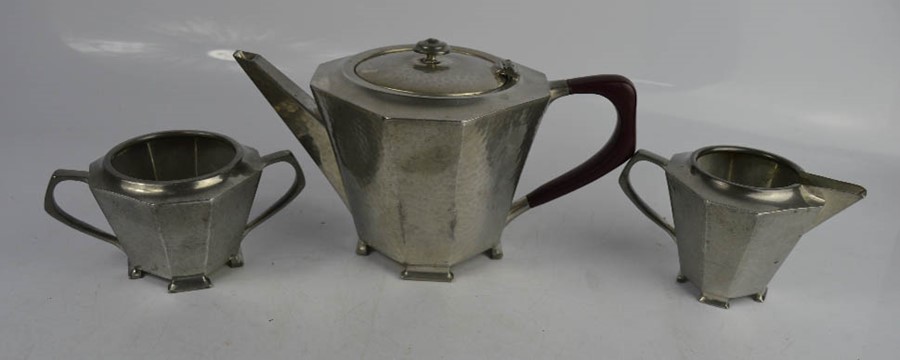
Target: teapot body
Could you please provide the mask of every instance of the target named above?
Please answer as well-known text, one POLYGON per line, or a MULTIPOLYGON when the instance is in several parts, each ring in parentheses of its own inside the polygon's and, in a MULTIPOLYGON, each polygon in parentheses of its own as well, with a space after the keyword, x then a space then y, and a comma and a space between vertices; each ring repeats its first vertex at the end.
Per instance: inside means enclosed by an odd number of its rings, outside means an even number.
POLYGON ((402 274, 405 278, 446 281, 452 279, 451 266, 485 251, 500 254, 500 237, 507 220, 518 181, 542 115, 549 101, 550 93, 544 74, 522 67, 524 85, 492 96, 449 100, 411 97, 373 92, 361 87, 350 78, 335 75, 351 60, 344 59, 322 64, 310 85, 329 134, 360 243, 358 251, 365 254, 372 248, 407 267, 402 274))

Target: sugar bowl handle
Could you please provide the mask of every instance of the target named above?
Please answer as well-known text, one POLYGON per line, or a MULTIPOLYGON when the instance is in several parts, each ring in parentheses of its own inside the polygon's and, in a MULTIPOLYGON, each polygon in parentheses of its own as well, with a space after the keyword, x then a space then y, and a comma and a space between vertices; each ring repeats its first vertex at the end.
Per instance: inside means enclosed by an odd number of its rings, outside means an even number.
POLYGON ((305 186, 305 178, 298 162, 294 155, 289 150, 282 150, 262 157, 265 167, 280 162, 285 162, 291 165, 295 172, 295 177, 292 184, 285 194, 280 197, 276 202, 248 223, 244 231, 245 235, 283 208, 300 193, 305 186))
POLYGON ((120 248, 121 245, 116 237, 85 222, 74 217, 60 208, 55 199, 55 188, 61 182, 69 180, 81 182, 87 184, 89 173, 85 171, 58 169, 53 173, 47 187, 44 200, 44 207, 46 212, 51 216, 66 225, 85 234, 90 235, 120 248))
POLYGON ((514 202, 507 218, 510 221, 525 211, 558 198, 582 187, 598 179, 628 160, 635 150, 636 124, 636 91, 631 81, 622 75, 597 75, 551 82, 551 101, 563 96, 575 94, 593 94, 603 96, 613 104, 617 113, 617 125, 607 143, 595 154, 580 165, 537 188, 522 198, 514 202))
POLYGON ((625 194, 635 205, 642 213, 668 233, 675 240, 675 231, 674 226, 668 223, 654 210, 636 193, 630 180, 630 171, 634 164, 641 161, 647 161, 663 168, 668 164, 668 160, 656 154, 640 148, 625 166, 619 178, 619 184, 625 194))

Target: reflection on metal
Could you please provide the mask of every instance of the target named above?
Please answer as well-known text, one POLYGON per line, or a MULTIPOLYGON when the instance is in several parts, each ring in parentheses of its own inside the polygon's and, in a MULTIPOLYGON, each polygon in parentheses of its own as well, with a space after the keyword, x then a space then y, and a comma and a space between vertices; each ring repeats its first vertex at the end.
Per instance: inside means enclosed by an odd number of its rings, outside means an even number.
POLYGON ((158 45, 144 42, 128 41, 122 41, 98 39, 64 38, 64 41, 69 47, 79 52, 87 54, 104 55, 129 55, 150 53, 159 51, 158 45))
POLYGON ((260 42, 270 38, 273 32, 261 30, 254 26, 242 27, 217 22, 210 19, 192 19, 181 22, 166 23, 150 26, 150 32, 142 32, 139 38, 121 39, 119 34, 113 34, 108 37, 97 37, 73 35, 62 37, 62 41, 69 47, 81 53, 98 57, 124 60, 153 62, 205 70, 221 71, 234 69, 229 63, 233 61, 233 47, 250 42, 260 42))
POLYGON ((232 55, 235 50, 223 49, 210 50, 212 51, 207 52, 207 55, 215 59, 226 61, 235 61, 232 55))

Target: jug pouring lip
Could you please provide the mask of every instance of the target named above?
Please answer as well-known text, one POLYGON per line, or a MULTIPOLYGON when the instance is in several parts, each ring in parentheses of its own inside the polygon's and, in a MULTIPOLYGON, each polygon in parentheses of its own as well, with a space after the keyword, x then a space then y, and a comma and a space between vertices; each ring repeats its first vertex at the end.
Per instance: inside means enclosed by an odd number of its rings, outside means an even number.
POLYGON ((753 148, 733 145, 712 145, 695 150, 690 156, 690 173, 699 174, 719 187, 725 189, 732 187, 755 192, 794 190, 802 186, 807 174, 801 167, 792 161, 773 153, 753 148), (766 168, 764 173, 747 174, 747 172, 736 173, 735 162, 745 162, 750 161, 753 167, 766 168), (723 170, 720 166, 725 165, 728 167, 723 170))

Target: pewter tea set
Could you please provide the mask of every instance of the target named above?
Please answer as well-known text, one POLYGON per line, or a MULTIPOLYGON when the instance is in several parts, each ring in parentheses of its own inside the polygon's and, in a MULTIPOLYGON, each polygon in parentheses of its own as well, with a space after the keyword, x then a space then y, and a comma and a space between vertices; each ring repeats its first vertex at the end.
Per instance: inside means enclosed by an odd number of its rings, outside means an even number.
MULTIPOLYGON (((501 235, 505 225, 526 211, 583 187, 628 161, 619 183, 637 207, 676 241, 680 263, 679 281, 692 281, 700 290, 700 302, 727 308, 730 299, 747 296, 763 301, 768 283, 802 234, 865 196, 863 187, 806 173, 791 161, 763 151, 733 146, 708 147, 667 160, 646 150, 635 151, 636 92, 630 80, 618 75, 600 75, 549 82, 543 73, 490 54, 429 39, 414 44, 379 48, 319 65, 311 83, 312 97, 260 55, 237 50, 233 57, 305 148, 350 211, 358 234, 357 255, 367 255, 374 250, 403 265, 401 278, 411 280, 452 281, 452 266, 482 253, 493 259, 502 258, 501 235), (595 94, 609 99, 617 112, 617 124, 609 141, 584 163, 515 200, 513 195, 544 110, 556 99, 573 94, 595 94), (643 159, 665 168, 675 225, 666 222, 636 195, 628 178, 633 165, 643 159)), ((52 175, 44 200, 47 213, 69 226, 120 248, 126 255, 131 279, 149 274, 168 280, 170 293, 211 287, 209 275, 224 265, 235 267, 243 265, 240 245, 247 233, 291 202, 304 187, 304 178, 296 158, 287 150, 264 156, 228 137, 204 131, 168 131, 141 136, 122 143, 91 164, 88 171, 58 170, 52 175), (54 200, 55 185, 68 179, 87 183, 113 231, 111 235, 63 211, 54 200), (282 197, 251 221, 249 215, 263 168, 280 161, 292 165, 295 171, 294 183, 282 197)))

